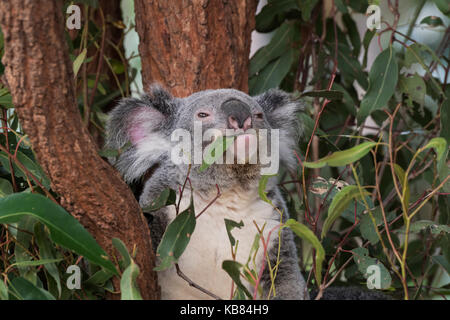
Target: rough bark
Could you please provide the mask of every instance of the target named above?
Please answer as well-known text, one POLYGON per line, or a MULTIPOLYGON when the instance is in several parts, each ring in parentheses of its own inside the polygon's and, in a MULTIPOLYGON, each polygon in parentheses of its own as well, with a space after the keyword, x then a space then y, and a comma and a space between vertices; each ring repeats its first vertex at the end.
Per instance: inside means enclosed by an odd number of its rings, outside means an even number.
POLYGON ((136 261, 141 271, 138 283, 144 298, 153 299, 160 297, 155 274, 152 270, 154 265, 154 256, 151 247, 149 231, 139 207, 131 192, 115 171, 98 156, 96 148, 82 122, 76 103, 72 67, 64 35, 65 23, 61 0, 0 0, 0 24, 3 31, 6 51, 2 61, 5 66, 5 75, 22 125, 29 137, 38 160, 51 180, 53 190, 60 194, 60 204, 77 218, 93 235, 101 246, 111 255, 114 251, 111 241, 113 237, 122 239, 130 251, 136 246, 137 251, 136 261))
POLYGON ((142 62, 142 72, 144 88, 155 81, 165 85, 177 96, 186 96, 198 90, 221 88, 234 88, 248 92, 248 59, 251 41, 251 33, 254 28, 254 19, 257 1, 253 0, 235 0, 223 1, 195 0, 191 1, 169 0, 163 1, 135 0, 136 26, 140 39, 139 49, 142 62))

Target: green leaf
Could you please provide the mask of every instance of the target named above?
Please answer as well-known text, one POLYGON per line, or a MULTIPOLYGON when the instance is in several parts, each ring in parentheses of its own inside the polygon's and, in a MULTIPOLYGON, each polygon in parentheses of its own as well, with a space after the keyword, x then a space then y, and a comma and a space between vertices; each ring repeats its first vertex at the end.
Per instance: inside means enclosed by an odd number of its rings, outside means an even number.
MULTIPOLYGON (((34 161, 26 155, 20 151, 18 151, 16 156, 18 161, 37 178, 38 181, 41 182, 44 187, 48 189, 50 188, 50 180, 46 176, 41 167, 34 161)), ((9 158, 7 154, 2 151, 0 153, 0 161, 5 169, 10 173, 9 162, 9 158)), ((15 175, 22 178, 26 180, 27 176, 25 172, 18 166, 13 162, 13 167, 15 175)))
POLYGON ((231 232, 234 228, 238 228, 241 229, 244 225, 243 221, 242 220, 238 223, 232 220, 226 219, 226 218, 224 219, 226 228, 230 243, 234 248, 235 242, 236 242, 234 237, 232 236, 231 232))
POLYGON ((29 261, 24 261, 13 263, 11 266, 25 267, 30 266, 36 266, 48 264, 62 261, 64 259, 60 258, 58 259, 45 259, 29 261))
POLYGON ((54 242, 83 256, 92 262, 104 267, 113 273, 117 274, 115 267, 108 259, 107 255, 90 234, 83 227, 76 219, 66 212, 63 208, 52 201, 39 194, 20 193, 10 195, 7 197, 0 199, 0 206, 2 210, 0 213, 0 223, 11 223, 18 222, 23 216, 32 216, 38 219, 47 226, 50 232, 51 238, 54 242))
POLYGON ((347 30, 347 34, 349 38, 353 48, 352 54, 356 57, 358 57, 360 52, 361 46, 361 41, 357 27, 355 21, 350 15, 351 14, 345 14, 342 16, 344 24, 347 30))
POLYGON ((442 267, 443 267, 446 272, 450 275, 450 264, 445 258, 443 255, 438 255, 440 256, 432 256, 433 263, 434 262, 438 264, 442 267))
POLYGON ((81 53, 77 56, 73 63, 73 69, 74 77, 76 78, 77 75, 81 66, 85 60, 87 52, 87 48, 84 48, 81 53))
POLYGON ((335 4, 339 11, 340 11, 345 14, 349 13, 348 12, 347 6, 344 4, 343 0, 334 0, 335 4))
POLYGON ((448 16, 449 14, 450 16, 450 5, 448 1, 449 0, 433 0, 437 8, 443 13, 448 16))
POLYGON ((450 98, 447 98, 443 103, 441 108, 440 127, 440 136, 446 139, 448 145, 449 143, 450 145, 450 126, 448 125, 450 122, 450 98))
MULTIPOLYGON (((367 77, 363 70, 358 58, 353 55, 352 51, 348 45, 339 41, 338 46, 337 56, 338 62, 338 68, 345 80, 351 86, 356 79, 363 89, 366 89, 368 85, 367 77)), ((333 57, 335 56, 335 43, 329 43, 328 47, 333 57)))
POLYGON ((258 194, 263 201, 272 205, 272 201, 271 200, 267 198, 267 196, 266 192, 265 192, 268 181, 270 178, 275 176, 277 175, 262 175, 259 182, 258 189, 258 194))
POLYGON ((404 64, 406 68, 410 68, 413 63, 419 63, 426 72, 430 75, 430 79, 434 89, 441 95, 445 95, 439 83, 435 79, 429 69, 426 61, 432 60, 439 65, 444 66, 440 60, 436 55, 434 51, 426 45, 421 43, 415 43, 410 46, 407 46, 405 55, 404 64))
POLYGON ((368 52, 369 51, 368 49, 371 42, 376 33, 376 32, 375 28, 374 30, 367 29, 363 39, 364 54, 363 61, 363 65, 362 63, 363 68, 366 68, 367 64, 368 52))
MULTIPOLYGON (((334 222, 342 213, 349 205, 352 200, 357 200, 362 198, 361 193, 357 185, 350 185, 345 187, 339 192, 336 195, 333 199, 328 210, 328 215, 324 222, 322 230, 321 236, 322 240, 334 222)), ((370 193, 364 190, 363 193, 364 196, 370 195, 370 193)))
POLYGON ((342 102, 348 113, 352 114, 350 115, 356 116, 357 109, 356 109, 354 101, 349 93, 344 87, 339 84, 335 83, 333 83, 332 89, 334 90, 342 93, 342 102))
POLYGON ((261 70, 274 59, 278 58, 289 49, 290 45, 294 40, 295 35, 299 32, 296 29, 296 25, 284 23, 277 29, 269 44, 265 46, 258 50, 250 60, 249 71, 249 77, 254 75, 261 70))
MULTIPOLYGON (((379 242, 379 238, 372 220, 369 213, 368 212, 361 215, 360 225, 360 229, 361 235, 364 239, 366 239, 373 245, 374 245, 379 242)), ((375 222, 377 226, 382 223, 383 219, 382 218, 382 213, 380 208, 375 209, 377 210, 372 210, 372 214, 375 220, 375 222)))
POLYGON ((300 8, 302 13, 302 17, 303 21, 308 22, 309 22, 311 17, 311 13, 318 1, 319 0, 302 0, 300 4, 300 8))
POLYGON ((427 16, 421 20, 420 24, 426 24, 430 26, 431 27, 445 26, 441 18, 436 16, 427 16))
POLYGON ((297 0, 277 0, 275 1, 270 1, 262 8, 261 12, 256 15, 255 20, 255 29, 259 32, 269 32, 273 30, 282 24, 285 19, 286 15, 290 12, 294 10, 299 10, 297 0))
POLYGON ((246 296, 250 299, 252 299, 252 296, 248 290, 242 283, 240 277, 240 270, 243 266, 243 265, 235 261, 229 260, 225 260, 222 264, 222 269, 226 271, 227 273, 232 279, 237 286, 237 288, 244 292, 246 296))
POLYGON ((301 96, 302 97, 306 96, 313 97, 321 97, 325 98, 329 100, 342 100, 344 95, 343 92, 335 90, 314 90, 316 91, 311 91, 302 93, 301 96))
POLYGON ((11 282, 11 289, 23 300, 55 300, 55 298, 47 291, 43 289, 37 287, 32 283, 24 278, 20 277, 16 277, 11 282))
POLYGON ((0 198, 2 198, 13 193, 13 188, 11 184, 8 180, 0 178, 0 198))
POLYGON ((424 102, 426 93, 426 85, 423 79, 419 75, 415 74, 407 77, 403 76, 400 76, 399 81, 399 87, 402 91, 404 93, 411 99, 423 106, 424 102))
POLYGON ((359 124, 362 124, 365 119, 374 111, 385 107, 395 91, 398 77, 398 67, 393 48, 390 46, 379 54, 373 64, 369 74, 369 88, 361 103, 361 106, 357 118, 359 124))
MULTIPOLYGON (((31 245, 33 229, 36 222, 36 218, 29 216, 24 216, 18 221, 17 230, 16 240, 18 244, 15 248, 15 254, 16 262, 20 262, 18 263, 29 261, 33 258, 28 251, 31 245)), ((32 282, 35 283, 36 279, 36 273, 30 268, 19 266, 17 267, 21 276, 25 277, 32 282)))
POLYGON ((335 152, 329 155, 314 162, 303 162, 304 166, 310 168, 320 168, 326 166, 326 165, 334 167, 344 166, 352 163, 360 159, 366 155, 374 146, 378 144, 377 142, 365 142, 349 149, 335 152))
POLYGON ((188 209, 179 214, 168 226, 157 249, 157 255, 161 261, 160 265, 154 268, 155 271, 162 271, 171 267, 173 263, 176 263, 186 248, 189 242, 196 225, 195 211, 194 209, 193 200, 191 197, 191 203, 188 209))
POLYGON ((447 143, 445 139, 441 137, 435 137, 429 141, 427 145, 423 147, 424 150, 429 148, 433 148, 435 151, 437 155, 437 167, 441 181, 445 179, 448 173, 448 168, 446 162, 447 157, 448 153, 448 147, 447 143))
MULTIPOLYGON (((40 223, 36 223, 34 227, 34 232, 35 240, 39 248, 39 254, 41 258, 46 260, 55 259, 55 255, 54 255, 52 250, 54 245, 48 238, 43 225, 40 223)), ((61 286, 61 282, 60 278, 59 271, 55 263, 49 263, 45 265, 45 267, 49 274, 55 281, 57 286, 59 298, 61 295, 62 290, 61 286)))
POLYGON ((121 293, 121 300, 142 300, 142 297, 136 284, 136 280, 139 274, 139 268, 132 259, 131 262, 125 270, 122 275, 120 283, 121 293))
POLYGON ((1 106, 5 108, 14 108, 13 102, 12 101, 12 97, 9 93, 2 96, 0 96, 0 106, 1 106))
POLYGON ((410 195, 410 192, 408 180, 406 178, 406 184, 405 181, 405 172, 398 164, 394 164, 394 170, 399 180, 402 185, 402 194, 403 200, 407 208, 409 204, 410 195))
POLYGON ((428 142, 428 143, 423 149, 433 148, 437 154, 437 159, 439 163, 443 158, 444 153, 447 151, 447 144, 445 139, 441 137, 436 137, 432 139, 428 142))
POLYGON ((252 76, 249 80, 249 88, 251 95, 256 95, 268 90, 268 89, 278 87, 281 83, 290 70, 293 63, 296 52, 295 48, 291 48, 282 55, 282 56, 274 60, 267 65, 256 75, 252 76))
POLYGON ((113 274, 106 270, 102 268, 91 276, 89 279, 87 279, 85 283, 87 284, 91 284, 100 286, 104 286, 104 285, 107 281, 113 277, 113 274))
POLYGON ((322 277, 321 272, 322 274, 322 264, 325 257, 325 251, 322 245, 318 239, 310 229, 306 226, 293 219, 288 219, 284 225, 284 227, 288 227, 298 236, 304 240, 308 241, 316 250, 315 256, 316 260, 316 264, 315 275, 318 286, 320 286, 322 277))
POLYGON ((208 145, 205 151, 203 159, 202 164, 198 170, 202 172, 208 168, 212 164, 216 161, 223 156, 224 152, 234 143, 235 136, 218 136, 212 143, 208 145))
POLYGON ((1 279, 0 282, 0 300, 8 300, 9 298, 8 292, 8 288, 7 287, 3 281, 3 279, 1 279))
POLYGON ((374 258, 370 257, 367 248, 360 247, 351 251, 354 253, 353 258, 358 268, 361 273, 366 279, 370 276, 368 272, 369 267, 374 266, 378 266, 380 273, 380 289, 386 289, 390 287, 392 280, 388 270, 386 268, 381 262, 374 258))
POLYGON ((87 4, 88 5, 94 8, 98 8, 98 0, 78 0, 75 2, 87 4))
POLYGON ((174 190, 168 188, 164 190, 163 190, 161 194, 159 195, 157 199, 153 200, 149 205, 143 208, 143 212, 149 212, 156 211, 166 206, 172 205, 175 204, 176 200, 176 194, 174 190))
POLYGON ((119 251, 123 258, 122 268, 127 268, 131 263, 132 259, 125 244, 119 239, 117 238, 113 238, 112 241, 113 246, 119 251))
MULTIPOLYGON (((411 223, 409 232, 412 233, 417 233, 421 231, 429 228, 432 234, 449 233, 450 233, 450 227, 446 225, 441 225, 436 223, 436 222, 428 220, 422 220, 411 223)), ((401 231, 404 233, 405 231, 405 227, 403 227, 401 231)))
MULTIPOLYGON (((304 132, 304 136, 309 137, 310 137, 313 131, 315 125, 315 121, 309 116, 305 113, 299 113, 298 116, 302 123, 304 132)), ((321 136, 326 136, 326 133, 318 127, 317 128, 314 134, 321 136)))

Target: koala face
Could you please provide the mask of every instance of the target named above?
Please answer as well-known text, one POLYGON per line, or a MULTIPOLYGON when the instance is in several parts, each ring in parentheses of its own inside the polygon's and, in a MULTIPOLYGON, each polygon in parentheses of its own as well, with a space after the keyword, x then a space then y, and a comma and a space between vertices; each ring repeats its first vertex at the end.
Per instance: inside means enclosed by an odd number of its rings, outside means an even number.
MULTIPOLYGON (((299 135, 300 127, 296 113, 301 110, 301 104, 282 91, 273 89, 254 98, 238 90, 230 89, 207 90, 195 93, 185 98, 175 98, 159 86, 152 86, 149 93, 138 99, 131 98, 125 99, 111 112, 107 125, 107 144, 109 148, 119 149, 131 141, 131 146, 120 155, 115 164, 128 182, 139 178, 152 167, 170 161, 174 145, 174 132, 183 131, 182 136, 187 136, 191 144, 181 149, 182 153, 188 151, 191 165, 193 169, 200 167, 196 150, 202 153, 209 144, 215 140, 218 134, 202 135, 199 141, 196 137, 199 128, 204 134, 209 130, 225 136, 235 135, 234 150, 235 154, 239 144, 247 146, 252 141, 262 141, 259 133, 265 129, 268 133, 264 140, 271 139, 273 130, 277 131, 276 150, 281 161, 290 169, 296 168, 295 151, 299 135)), ((247 177, 249 179, 257 179, 261 162, 249 163, 248 159, 242 163, 213 164, 203 173, 192 170, 190 178, 195 179, 196 175, 200 180, 210 179, 217 180, 225 176, 247 177)), ((187 163, 175 163, 185 173, 187 163)), ((270 154, 274 150, 269 148, 270 154)))
POLYGON ((196 93, 184 99, 178 115, 177 127, 182 127, 188 130, 193 130, 193 125, 195 121, 201 122, 204 129, 208 129, 212 128, 222 130, 229 129, 246 131, 251 128, 271 128, 264 116, 264 111, 260 105, 251 97, 239 91, 231 89, 222 89, 218 90, 209 90, 196 93))

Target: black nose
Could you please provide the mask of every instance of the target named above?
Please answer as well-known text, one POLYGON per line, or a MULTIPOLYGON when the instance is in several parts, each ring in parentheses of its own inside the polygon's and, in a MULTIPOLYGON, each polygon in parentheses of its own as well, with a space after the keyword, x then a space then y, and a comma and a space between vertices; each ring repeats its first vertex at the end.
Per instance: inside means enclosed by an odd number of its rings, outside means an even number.
POLYGON ((223 103, 221 107, 226 116, 228 124, 228 128, 233 129, 242 129, 246 130, 251 127, 251 114, 249 106, 240 100, 233 99, 227 101, 223 103))

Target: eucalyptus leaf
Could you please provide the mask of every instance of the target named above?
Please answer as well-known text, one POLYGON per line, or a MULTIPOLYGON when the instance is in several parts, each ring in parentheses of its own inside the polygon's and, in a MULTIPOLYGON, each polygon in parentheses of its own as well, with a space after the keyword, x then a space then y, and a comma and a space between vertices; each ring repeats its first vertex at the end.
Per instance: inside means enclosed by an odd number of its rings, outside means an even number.
POLYGON ((314 162, 303 162, 303 166, 310 168, 320 168, 326 166, 336 167, 343 166, 353 163, 358 160, 365 156, 372 148, 378 144, 377 142, 365 142, 346 150, 340 151, 335 152, 329 155, 314 162))
POLYGON ((212 143, 208 145, 205 151, 205 155, 204 155, 202 164, 198 170, 201 172, 205 171, 209 166, 222 157, 226 150, 231 147, 235 139, 235 136, 218 136, 212 143))
MULTIPOLYGON (((367 248, 360 247, 352 250, 353 254, 353 258, 360 272, 366 279, 373 275, 369 273, 372 268, 379 271, 379 281, 380 289, 386 289, 390 287, 392 280, 388 270, 386 268, 381 262, 374 258, 370 257, 367 248)), ((374 278, 376 278, 377 273, 373 274, 374 278)))
POLYGON ((87 50, 85 47, 81 52, 76 58, 73 63, 73 69, 74 77, 76 78, 77 75, 81 67, 81 66, 85 60, 87 54, 87 50))
POLYGON ((284 225, 284 226, 289 228, 298 236, 304 240, 308 241, 316 250, 315 257, 315 277, 318 285, 320 286, 322 278, 322 266, 325 256, 325 251, 322 245, 318 239, 310 229, 306 226, 293 219, 288 219, 284 225))
POLYGON ((333 199, 328 210, 328 215, 324 222, 322 229, 321 238, 323 239, 326 234, 332 225, 336 220, 349 205, 352 200, 356 200, 360 199, 364 196, 370 195, 370 193, 364 190, 362 195, 357 185, 350 185, 345 187, 340 191, 336 195, 333 199))
POLYGON ((143 208, 143 212, 149 212, 156 211, 166 206, 172 205, 175 204, 176 200, 176 194, 174 190, 168 188, 164 190, 163 190, 161 194, 147 206, 143 208))
POLYGON ((248 290, 242 283, 240 277, 240 270, 243 266, 243 265, 235 261, 229 260, 225 260, 222 264, 222 269, 227 272, 227 273, 232 279, 237 286, 238 289, 245 293, 246 296, 250 299, 252 299, 252 296, 248 290))
POLYGON ((2 198, 13 193, 13 188, 11 184, 8 180, 1 178, 0 179, 0 198, 2 198))
POLYGON ((117 238, 113 238, 112 241, 113 246, 119 251, 123 258, 122 263, 123 261, 122 266, 123 268, 127 268, 131 263, 132 258, 131 257, 126 246, 121 240, 117 238))
POLYGON ((398 66, 392 45, 379 54, 372 65, 369 75, 369 88, 362 101, 360 109, 357 118, 359 124, 362 124, 366 117, 370 115, 374 111, 386 107, 389 100, 395 92, 398 76, 398 66))
POLYGON ((136 280, 139 274, 139 267, 131 259, 131 262, 127 268, 123 272, 120 283, 121 295, 121 300, 142 300, 142 297, 136 284, 136 280))
POLYGON ((421 20, 420 24, 425 24, 429 25, 429 26, 434 28, 435 27, 444 26, 444 23, 440 17, 434 16, 427 16, 421 20))
POLYGON ((11 282, 11 289, 23 300, 55 300, 55 297, 53 296, 47 291, 43 289, 39 288, 29 281, 21 277, 16 277, 11 282))
POLYGON ((195 211, 194 209, 193 200, 191 197, 191 203, 188 209, 179 214, 168 226, 157 249, 157 255, 161 261, 159 266, 154 268, 155 271, 162 271, 172 267, 173 263, 176 263, 186 248, 189 242, 196 225, 195 211))
MULTIPOLYGON (((34 227, 34 232, 35 240, 39 248, 39 252, 41 259, 49 260, 56 259, 53 250, 54 245, 47 236, 44 226, 40 223, 36 223, 34 227)), ((61 282, 59 271, 57 265, 53 262, 51 263, 46 263, 44 267, 48 272, 50 276, 54 279, 56 284, 59 296, 61 296, 62 291, 61 282)))
POLYGON ((231 232, 234 228, 238 228, 241 229, 244 225, 243 221, 242 220, 238 223, 232 220, 226 219, 224 219, 227 233, 230 243, 234 248, 236 241, 231 232))
POLYGON ((296 50, 293 48, 291 48, 278 58, 274 60, 268 64, 256 75, 252 76, 249 80, 249 89, 251 95, 256 95, 268 90, 269 89, 278 87, 282 81, 288 73, 294 61, 294 58, 296 54, 296 50))
POLYGON ((38 194, 20 193, 7 196, 7 197, 0 199, 0 206, 2 209, 0 213, 0 223, 11 223, 18 222, 23 216, 31 216, 38 219, 47 226, 50 232, 50 236, 54 242, 75 252, 83 256, 92 262, 104 267, 115 274, 118 274, 111 261, 109 261, 106 253, 76 219, 66 212, 63 208, 47 198, 38 194))

